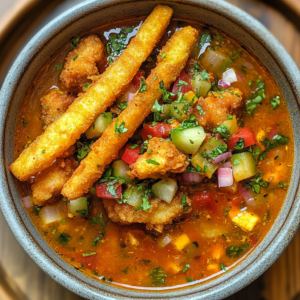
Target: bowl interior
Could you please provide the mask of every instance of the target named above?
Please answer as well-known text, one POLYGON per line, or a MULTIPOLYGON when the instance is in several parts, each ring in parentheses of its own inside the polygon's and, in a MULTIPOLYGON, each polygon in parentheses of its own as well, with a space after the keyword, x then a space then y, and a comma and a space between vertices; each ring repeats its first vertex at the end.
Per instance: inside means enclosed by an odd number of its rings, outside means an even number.
POLYGON ((162 299, 169 295, 179 299, 218 299, 226 297, 249 283, 270 266, 285 248, 297 229, 300 220, 299 197, 297 193, 299 181, 299 160, 300 129, 297 125, 300 116, 298 104, 300 97, 298 88, 300 81, 299 71, 288 54, 270 33, 259 23, 243 12, 229 4, 217 0, 203 1, 102 1, 91 0, 81 4, 60 16, 48 25, 30 41, 18 58, 8 75, 1 91, 1 121, 0 125, 1 133, 1 167, 3 171, 0 179, 2 187, 0 205, 8 223, 17 239, 34 261, 52 277, 68 288, 86 298, 91 299, 110 299, 157 298, 162 299), (200 285, 190 284, 189 288, 177 290, 169 287, 145 293, 142 289, 138 290, 131 290, 101 283, 85 276, 70 266, 55 253, 42 238, 32 223, 21 203, 16 180, 9 171, 8 166, 14 159, 13 155, 15 123, 22 99, 30 83, 40 68, 50 56, 68 40, 73 36, 83 34, 86 30, 112 20, 149 14, 158 3, 170 5, 174 10, 174 17, 181 17, 195 20, 221 30, 238 40, 261 61, 275 79, 285 97, 292 120, 295 141, 295 155, 292 179, 284 205, 272 228, 265 238, 253 252, 243 261, 239 265, 220 277, 200 285))

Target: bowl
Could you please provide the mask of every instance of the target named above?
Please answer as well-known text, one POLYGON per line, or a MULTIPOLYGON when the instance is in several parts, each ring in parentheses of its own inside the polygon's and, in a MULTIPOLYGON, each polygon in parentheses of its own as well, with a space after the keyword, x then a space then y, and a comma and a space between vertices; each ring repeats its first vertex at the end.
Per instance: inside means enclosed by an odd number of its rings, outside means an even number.
POLYGON ((299 108, 300 94, 300 74, 296 65, 281 44, 257 21, 241 10, 225 2, 218 0, 171 0, 161 1, 147 0, 143 1, 131 0, 91 0, 78 5, 59 16, 42 29, 27 45, 18 57, 7 75, 0 94, 1 107, 0 116, 0 181, 1 185, 0 198, 0 206, 6 220, 17 240, 32 259, 49 275, 65 287, 87 299, 164 299, 169 296, 178 299, 220 299, 225 298, 247 285, 265 271, 279 256, 286 247, 297 230, 300 222, 299 172, 300 164, 300 126, 298 126, 300 118, 299 108), (248 50, 255 55, 273 76, 286 100, 292 123, 294 136, 295 154, 292 178, 285 202, 273 226, 264 239, 254 250, 251 254, 234 268, 221 276, 199 284, 190 283, 186 288, 167 287, 147 292, 142 288, 126 289, 113 285, 104 284, 88 277, 79 272, 66 263, 62 258, 49 247, 32 223, 27 213, 21 204, 17 181, 7 168, 14 160, 13 152, 15 124, 22 99, 30 83, 39 69, 52 54, 74 35, 80 35, 87 29, 109 21, 142 15, 148 15, 157 4, 165 4, 171 6, 174 10, 174 16, 193 19, 222 30, 246 46, 248 50))

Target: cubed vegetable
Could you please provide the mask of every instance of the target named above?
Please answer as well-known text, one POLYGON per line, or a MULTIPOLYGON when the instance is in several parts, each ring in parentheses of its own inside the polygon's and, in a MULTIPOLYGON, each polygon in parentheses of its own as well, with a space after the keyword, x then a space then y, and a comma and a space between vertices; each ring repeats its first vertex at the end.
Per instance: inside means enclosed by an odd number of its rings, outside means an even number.
POLYGON ((112 122, 112 114, 111 112, 107 112, 99 115, 91 126, 85 133, 86 137, 89 139, 100 137, 104 131, 112 122))
POLYGON ((194 127, 186 129, 181 130, 179 129, 175 129, 171 131, 171 138, 177 149, 187 154, 192 154, 196 153, 204 140, 206 136, 204 129, 200 126, 196 126, 198 127, 194 127))
POLYGON ((218 168, 219 164, 213 164, 204 157, 203 156, 200 152, 203 152, 207 154, 211 154, 213 150, 214 149, 219 146, 224 145, 225 145, 224 141, 216 138, 211 138, 202 145, 197 153, 192 156, 191 162, 193 166, 197 169, 200 167, 199 173, 211 178, 213 174, 218 168))
MULTIPOLYGON (((193 86, 192 88, 190 76, 187 75, 184 70, 183 70, 180 75, 176 80, 174 83, 172 90, 172 93, 177 94, 179 91, 179 89, 181 93, 184 94, 190 91, 193 91, 193 86), (184 81, 184 85, 183 83, 184 81)), ((175 96, 171 98, 174 100, 177 100, 177 96, 175 96)))
POLYGON ((210 67, 211 70, 216 72, 219 74, 224 72, 229 66, 233 64, 233 61, 228 57, 222 54, 212 50, 208 48, 205 52, 204 55, 202 62, 204 66, 209 67, 210 67))
POLYGON ((177 237, 171 238, 173 239, 172 243, 174 244, 177 249, 177 250, 181 251, 183 249, 189 244, 191 243, 190 239, 189 238, 186 234, 183 234, 177 237))
POLYGON ((236 134, 238 131, 238 126, 236 116, 232 116, 232 119, 231 120, 227 120, 223 122, 223 126, 224 124, 228 129, 231 135, 236 134))
POLYGON ((194 92, 192 91, 190 91, 185 94, 184 95, 183 100, 184 100, 188 102, 191 104, 195 104, 196 103, 198 99, 194 92))
POLYGON ((180 122, 183 122, 184 120, 189 118, 189 115, 188 110, 190 106, 190 103, 188 102, 183 102, 177 103, 175 102, 171 104, 170 113, 171 117, 175 118, 176 119, 180 122))
POLYGON ((139 155, 141 148, 142 147, 138 146, 136 147, 131 144, 127 144, 125 148, 125 150, 122 156, 122 160, 128 164, 130 165, 131 164, 135 163, 139 156, 139 155))
POLYGON ((97 196, 104 199, 120 199, 122 194, 122 187, 118 182, 114 183, 113 181, 109 182, 106 182, 96 185, 96 188, 97 196))
POLYGON ((211 87, 211 83, 207 81, 203 80, 202 79, 201 81, 202 77, 199 73, 199 75, 194 76, 192 80, 192 85, 197 96, 200 97, 206 97, 208 92, 209 91, 211 87))
POLYGON ((140 244, 138 240, 132 233, 128 232, 128 239, 131 245, 136 246, 138 246, 140 244))
POLYGON ((197 207, 205 207, 212 211, 212 212, 216 212, 217 208, 216 201, 215 203, 215 198, 214 194, 210 191, 204 191, 202 192, 192 192, 194 193, 190 194, 190 198, 192 201, 193 205, 194 205, 197 207))
POLYGON ((40 215, 42 222, 46 225, 59 221, 63 219, 67 216, 66 203, 62 201, 58 203, 57 204, 48 206, 41 208, 39 215, 40 215))
POLYGON ((130 171, 129 165, 124 161, 122 160, 116 160, 118 161, 114 161, 113 165, 112 163, 113 172, 113 176, 118 177, 119 177, 125 180, 124 184, 125 183, 128 184, 132 184, 133 181, 127 173, 129 171, 130 171))
POLYGON ((80 197, 80 198, 73 200, 72 200, 67 204, 68 210, 73 216, 82 216, 87 217, 89 213, 88 207, 89 201, 88 203, 88 198, 84 197, 80 197))
POLYGON ((245 127, 244 128, 240 128, 237 133, 228 138, 228 146, 229 150, 233 151, 234 150, 240 150, 240 146, 239 149, 234 148, 237 147, 237 143, 242 139, 244 146, 244 148, 251 146, 256 144, 256 140, 255 135, 252 129, 245 127))
POLYGON ((128 204, 133 206, 136 207, 140 206, 142 204, 143 194, 145 189, 144 187, 140 185, 139 187, 135 185, 131 185, 124 193, 123 196, 123 201, 128 204))
MULTIPOLYGON (((162 106, 162 112, 160 112, 158 121, 162 121, 167 119, 171 116, 170 115, 171 104, 164 104, 160 105, 162 106)), ((155 105, 154 105, 151 110, 151 111, 155 113, 158 112, 157 106, 156 108, 155 105)))
POLYGON ((251 177, 255 175, 257 171, 256 169, 256 165, 252 155, 250 152, 244 152, 242 153, 234 154, 231 159, 233 174, 235 181, 240 181, 251 177))
POLYGON ((243 230, 246 231, 252 231, 256 224, 258 223, 259 219, 257 215, 256 214, 245 211, 234 211, 234 210, 229 212, 229 216, 233 222, 243 230))
POLYGON ((154 195, 158 198, 167 202, 167 203, 171 203, 178 189, 177 181, 169 178, 160 181, 156 183, 152 186, 152 191, 154 195))
POLYGON ((170 131, 172 128, 173 127, 169 124, 163 123, 158 123, 154 125, 150 124, 145 124, 140 133, 143 139, 143 140, 147 140, 151 137, 155 137, 167 139, 170 135, 170 131))

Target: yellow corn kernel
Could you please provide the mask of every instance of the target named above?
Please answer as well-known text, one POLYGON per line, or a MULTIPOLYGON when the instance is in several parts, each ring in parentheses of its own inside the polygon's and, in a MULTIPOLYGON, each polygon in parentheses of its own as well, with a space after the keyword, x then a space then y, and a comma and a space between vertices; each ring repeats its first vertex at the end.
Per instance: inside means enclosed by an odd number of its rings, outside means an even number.
POLYGON ((172 243, 174 244, 176 248, 180 251, 184 248, 190 243, 191 243, 191 242, 187 235, 185 234, 183 234, 178 237, 173 239, 172 243))

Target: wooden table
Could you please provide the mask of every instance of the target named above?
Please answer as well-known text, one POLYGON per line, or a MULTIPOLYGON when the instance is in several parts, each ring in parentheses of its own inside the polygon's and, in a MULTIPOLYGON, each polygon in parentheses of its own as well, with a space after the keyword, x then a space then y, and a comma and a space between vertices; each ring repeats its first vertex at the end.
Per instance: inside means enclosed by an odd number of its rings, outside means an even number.
MULTIPOLYGON (((72 293, 58 284, 48 276, 32 261, 18 244, 0 213, 0 300, 78 300, 82 298, 72 293)), ((287 249, 267 272, 243 290, 228 298, 228 300, 293 300, 300 300, 300 297, 295 297, 300 291, 300 230, 296 235, 287 249)), ((281 12, 286 8, 288 19, 284 15, 264 3, 253 0, 226 0, 229 2, 241 8, 249 13, 265 25, 277 38, 285 47, 300 68, 300 32, 295 28, 300 26, 300 0, 281 0, 285 3, 283 4, 278 0, 264 0, 265 3, 274 4, 281 12), (296 19, 298 15, 298 23, 293 24, 292 21, 296 19)), ((32 26, 31 34, 39 27, 63 11, 81 1, 82 0, 54 0, 56 1, 41 0, 52 4, 51 8, 44 9, 40 12, 40 16, 34 20, 30 20, 30 26, 32 26), (53 10, 54 4, 58 6, 53 10)), ((6 8, 12 7, 17 0, 0 0, 0 18, 6 8)), ((29 38, 30 34, 20 38, 17 49, 29 38)), ((11 59, 18 51, 14 48, 9 55, 11 59)), ((28 3, 37 0, 21 0, 23 5, 28 3)), ((6 61, 8 66, 10 61, 6 61)))

